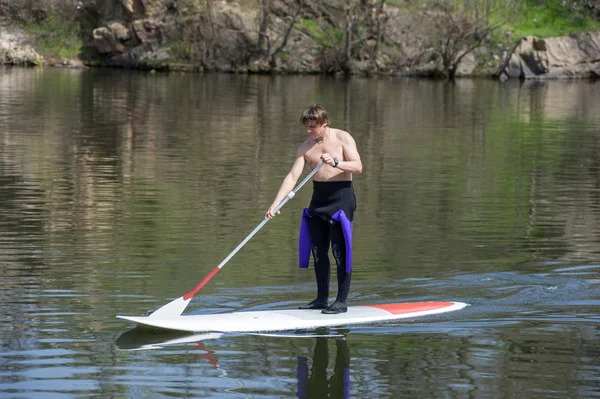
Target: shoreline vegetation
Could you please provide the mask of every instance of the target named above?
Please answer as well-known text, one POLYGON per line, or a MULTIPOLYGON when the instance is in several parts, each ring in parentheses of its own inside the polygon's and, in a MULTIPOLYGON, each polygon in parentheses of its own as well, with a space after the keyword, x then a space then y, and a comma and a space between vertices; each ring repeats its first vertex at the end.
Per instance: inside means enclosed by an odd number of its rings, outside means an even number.
POLYGON ((214 72, 277 74, 320 74, 378 76, 419 76, 451 79, 462 76, 477 76, 507 78, 600 78, 600 1, 578 0, 198 0, 0 0, 0 64, 80 68, 89 67, 114 67, 158 71, 214 72))

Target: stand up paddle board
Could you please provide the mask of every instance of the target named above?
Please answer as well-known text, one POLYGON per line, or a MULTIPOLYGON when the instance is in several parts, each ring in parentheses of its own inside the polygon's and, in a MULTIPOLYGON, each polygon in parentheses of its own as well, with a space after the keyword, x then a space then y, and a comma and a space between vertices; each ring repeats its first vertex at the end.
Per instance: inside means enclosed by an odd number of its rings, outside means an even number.
POLYGON ((243 333, 312 329, 322 327, 334 327, 388 321, 425 316, 463 309, 467 304, 459 302, 416 302, 412 303, 381 304, 357 306, 349 306, 346 313, 330 315, 322 314, 320 310, 301 310, 297 309, 285 310, 248 311, 198 315, 184 315, 172 317, 160 317, 152 315, 144 317, 116 316, 118 318, 130 321, 140 326, 179 331, 194 332, 245 332, 243 333))

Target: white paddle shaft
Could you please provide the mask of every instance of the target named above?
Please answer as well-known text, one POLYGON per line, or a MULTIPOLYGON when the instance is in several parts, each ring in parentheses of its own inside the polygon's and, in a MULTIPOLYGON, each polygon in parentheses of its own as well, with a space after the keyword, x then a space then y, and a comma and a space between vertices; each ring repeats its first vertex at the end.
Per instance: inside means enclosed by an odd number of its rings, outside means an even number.
MULTIPOLYGON (((324 164, 324 162, 321 162, 306 176, 304 180, 293 189, 277 206, 273 211, 273 214, 276 214, 289 200, 293 198, 299 189, 314 176, 314 175, 324 164)), ((270 220, 270 219, 266 217, 244 240, 217 266, 220 270, 253 236, 270 220)))

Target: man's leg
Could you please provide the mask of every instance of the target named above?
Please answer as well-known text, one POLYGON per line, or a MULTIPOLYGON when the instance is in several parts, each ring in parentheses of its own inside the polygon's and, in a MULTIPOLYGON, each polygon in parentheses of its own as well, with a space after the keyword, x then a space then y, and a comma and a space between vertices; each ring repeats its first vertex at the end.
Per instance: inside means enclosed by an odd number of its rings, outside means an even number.
POLYGON ((317 298, 306 305, 300 307, 300 309, 325 309, 328 303, 329 291, 330 269, 330 263, 328 254, 330 242, 330 223, 319 217, 313 217, 308 221, 309 231, 313 245, 312 250, 317 287, 317 298))
POLYGON ((351 278, 351 273, 346 272, 346 250, 345 239, 341 224, 336 222, 331 227, 331 239, 333 256, 336 262, 338 287, 337 297, 335 302, 324 310, 323 313, 332 314, 342 313, 347 311, 347 300, 350 288, 351 278))

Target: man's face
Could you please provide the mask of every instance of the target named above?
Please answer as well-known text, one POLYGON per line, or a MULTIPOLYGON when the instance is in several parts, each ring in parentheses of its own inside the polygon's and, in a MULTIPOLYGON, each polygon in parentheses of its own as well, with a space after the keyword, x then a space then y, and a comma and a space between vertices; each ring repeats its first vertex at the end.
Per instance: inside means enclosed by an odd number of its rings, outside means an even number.
POLYGON ((320 124, 316 121, 312 120, 308 120, 305 124, 306 129, 308 134, 310 138, 315 139, 317 139, 321 137, 325 134, 326 130, 327 122, 322 122, 324 123, 320 124))

